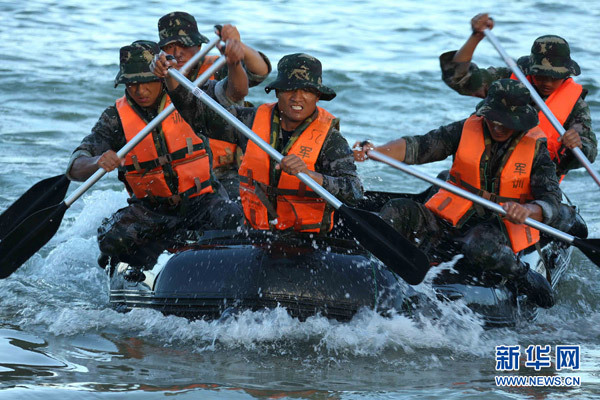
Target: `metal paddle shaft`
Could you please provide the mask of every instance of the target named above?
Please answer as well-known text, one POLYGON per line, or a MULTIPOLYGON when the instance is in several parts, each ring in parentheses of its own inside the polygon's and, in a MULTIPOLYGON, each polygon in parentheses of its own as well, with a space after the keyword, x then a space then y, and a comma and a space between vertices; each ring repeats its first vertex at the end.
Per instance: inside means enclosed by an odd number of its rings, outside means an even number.
MULTIPOLYGON (((67 198, 58 204, 54 203, 46 206, 28 216, 0 241, 0 279, 8 277, 53 237, 59 227, 66 210, 94 184, 107 173, 104 169, 100 168, 67 198)), ((172 104, 156 117, 117 153, 121 159, 138 144, 168 116, 176 109, 172 104)), ((225 57, 221 56, 218 60, 199 77, 193 83, 199 85, 205 82, 218 70, 225 65, 225 57)), ((182 69, 188 69, 196 63, 216 45, 220 39, 216 38, 187 62, 182 69)))
MULTIPOLYGON (((349 226, 357 240, 376 257, 408 283, 413 285, 421 283, 430 267, 429 260, 425 254, 396 231, 376 214, 363 210, 348 207, 325 189, 305 173, 298 173, 296 176, 343 215, 345 223, 349 226)), ((282 155, 240 121, 223 108, 220 104, 194 85, 177 70, 169 69, 168 73, 207 106, 218 114, 230 124, 279 163, 283 159, 282 155)))
MULTIPOLYGON (((429 176, 406 164, 374 150, 369 150, 367 154, 369 158, 380 161, 411 175, 435 185, 455 194, 488 208, 502 215, 506 215, 506 211, 498 204, 483 198, 475 194, 442 180, 429 176)), ((528 225, 567 243, 574 245, 579 248, 596 264, 600 266, 600 239, 582 239, 571 235, 530 218, 526 218, 524 224, 528 225)))
MULTIPOLYGON (((530 92, 531 96, 540 109, 548 119, 562 138, 566 130, 563 127, 531 84, 516 63, 505 51, 493 33, 489 29, 485 29, 483 32, 519 80, 519 81, 525 85, 530 92)), ((576 147, 571 150, 577 158, 589 173, 597 184, 600 186, 600 176, 593 168, 590 162, 583 153, 580 148, 576 147)))

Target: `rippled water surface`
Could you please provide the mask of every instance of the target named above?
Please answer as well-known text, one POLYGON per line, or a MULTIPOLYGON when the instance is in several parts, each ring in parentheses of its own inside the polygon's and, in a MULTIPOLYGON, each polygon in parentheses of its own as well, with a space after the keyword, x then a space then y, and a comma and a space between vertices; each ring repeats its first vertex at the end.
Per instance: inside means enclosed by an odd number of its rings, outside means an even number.
MULTIPOLYGON (((142 398, 162 397, 247 399, 252 398, 421 398, 456 399, 595 398, 600 392, 600 295, 597 284, 600 274, 597 267, 576 250, 572 267, 558 288, 558 305, 542 313, 536 323, 523 323, 515 329, 483 330, 480 319, 458 303, 442 306, 441 318, 412 320, 399 315, 388 319, 365 310, 345 325, 318 316, 300 323, 281 309, 246 314, 226 322, 189 321, 146 310, 120 314, 109 308, 106 277, 96 266, 96 228, 104 218, 125 204, 126 194, 113 174, 103 179, 69 209, 56 236, 11 277, 0 282, 0 398, 80 399, 84 396, 142 398), (503 344, 579 344, 582 352, 581 388, 497 388, 494 383, 494 347, 503 344)), ((469 115, 478 100, 457 95, 442 83, 437 58, 441 52, 458 48, 469 34, 469 19, 477 12, 490 11, 496 19, 496 35, 514 58, 528 53, 534 38, 553 32, 568 39, 583 72, 577 80, 589 89, 588 101, 594 119, 600 118, 600 53, 598 49, 600 2, 544 1, 497 2, 465 1, 261 1, 145 2, 32 0, 25 2, 0 2, 0 210, 4 210, 37 181, 63 172, 70 154, 107 106, 123 94, 112 86, 118 67, 118 48, 137 39, 157 39, 156 21, 169 11, 184 10, 194 14, 202 31, 208 34, 215 23, 235 23, 244 41, 267 54, 275 65, 282 55, 301 51, 316 55, 324 65, 324 83, 338 91, 337 99, 321 104, 342 120, 342 131, 350 142, 370 137, 377 144, 405 134, 418 134, 469 115)), ((583 170, 571 173, 564 184, 565 191, 581 208, 593 238, 600 236, 600 216, 597 211, 599 189, 583 170)), ((366 163, 359 167, 366 188, 374 190, 419 191, 425 184, 380 164, 366 163)), ((482 42, 474 58, 481 65, 503 65, 490 43, 482 42)), ((258 103, 274 99, 260 88, 251 89, 249 100, 258 103)), ((431 175, 450 164, 446 161, 420 168, 431 175)))

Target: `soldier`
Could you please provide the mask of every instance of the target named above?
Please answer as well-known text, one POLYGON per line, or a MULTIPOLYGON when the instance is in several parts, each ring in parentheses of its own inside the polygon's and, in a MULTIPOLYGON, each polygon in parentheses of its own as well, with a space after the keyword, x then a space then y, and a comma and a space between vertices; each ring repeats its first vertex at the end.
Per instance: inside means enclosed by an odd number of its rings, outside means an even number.
MULTIPOLYGON (((229 107, 229 111, 247 126, 284 155, 280 166, 257 146, 212 112, 184 88, 179 86, 174 80, 166 79, 172 101, 185 120, 195 129, 203 129, 209 137, 237 144, 246 152, 240 170, 240 195, 247 222, 255 229, 268 230, 290 230, 301 232, 325 233, 331 230, 333 222, 333 209, 293 175, 304 171, 331 193, 346 202, 353 203, 362 198, 363 192, 350 148, 339 131, 339 120, 316 104, 320 100, 329 101, 335 97, 335 92, 322 84, 322 67, 319 60, 307 54, 298 53, 284 56, 279 62, 277 79, 266 86, 266 93, 275 90, 278 102, 254 107, 229 107)), ((162 55, 156 64, 154 71, 158 76, 166 76, 167 68, 173 64, 162 55)))
MULTIPOLYGON (((540 127, 548 137, 548 150, 557 167, 557 173, 560 178, 570 170, 582 167, 579 162, 568 149, 579 147, 590 162, 594 162, 597 152, 597 139, 591 128, 591 119, 589 107, 584 100, 588 92, 570 78, 580 74, 580 66, 570 58, 570 49, 566 40, 556 35, 544 35, 534 41, 530 55, 519 58, 516 62, 553 113, 562 124, 566 132, 561 139, 543 113, 539 110, 540 127)), ((440 56, 440 63, 444 82, 460 94, 484 98, 492 82, 498 79, 507 78, 517 79, 508 68, 490 67, 486 69, 480 69, 471 60, 476 47, 484 37, 483 31, 485 28, 492 29, 494 25, 493 20, 486 14, 478 14, 471 21, 472 33, 460 50, 445 53, 440 56)), ((538 109, 537 105, 531 103, 538 109)))
MULTIPOLYGON (((423 205, 408 199, 393 199, 381 209, 381 216, 407 238, 429 253, 443 249, 450 240, 458 238, 459 250, 471 265, 495 272, 514 281, 519 289, 525 292, 531 301, 542 307, 550 307, 553 303, 552 290, 547 280, 518 259, 521 252, 539 241, 539 231, 522 224, 527 217, 546 223, 554 218, 560 199, 560 192, 554 166, 546 147, 546 137, 538 127, 538 115, 529 102, 529 91, 519 82, 508 78, 493 82, 485 99, 472 117, 439 128, 421 136, 404 137, 373 149, 409 164, 420 164, 443 160, 452 154, 454 158, 448 181, 464 189, 501 204, 507 213, 505 220, 461 197, 441 189, 423 205)), ((374 147, 370 144, 356 142, 355 159, 362 162, 366 156, 365 151, 374 147)))
MULTIPOLYGON (((523 72, 550 109, 564 127, 565 132, 562 138, 532 100, 531 104, 537 109, 541 128, 547 136, 550 155, 555 164, 560 182, 570 169, 580 168, 581 164, 569 149, 579 147, 590 162, 594 162, 597 154, 597 139, 591 128, 591 119, 589 107, 584 99, 589 92, 570 77, 580 75, 580 66, 570 58, 570 49, 568 43, 563 38, 553 35, 544 35, 534 41, 530 55, 519 58, 517 62, 523 72)), ((479 69, 471 60, 476 47, 484 37, 483 29, 493 29, 494 23, 488 14, 478 14, 471 20, 472 34, 459 51, 453 51, 442 54, 440 59, 443 81, 460 94, 484 98, 492 82, 498 79, 507 78, 517 79, 509 68, 490 67, 486 69, 479 69)), ((586 234, 585 224, 577 214, 574 208, 562 203, 551 225, 560 230, 586 234)))
MULTIPOLYGON (((125 95, 104 111, 92 131, 75 150, 67 168, 67 175, 71 180, 82 181, 88 178, 99 168, 111 171, 116 168, 130 195, 129 204, 104 221, 99 229, 98 240, 102 254, 99 261, 104 268, 110 256, 111 265, 121 260, 139 268, 150 266, 161 252, 176 242, 175 236, 180 230, 235 229, 243 220, 240 206, 230 201, 211 171, 209 154, 204 137, 193 132, 176 111, 169 116, 122 160, 115 154, 165 107, 166 97, 163 84, 149 69, 153 56, 159 52, 158 44, 147 41, 139 41, 120 48, 120 69, 115 79, 115 86, 125 84, 125 95)), ((209 81, 202 88, 215 99, 228 99, 231 94, 227 81, 209 81)), ((239 62, 243 55, 241 47, 232 45, 227 60, 232 65, 239 62)))
MULTIPOLYGON (((159 45, 163 51, 174 56, 177 62, 176 68, 180 68, 200 50, 202 44, 208 42, 207 38, 199 32, 195 18, 190 14, 183 12, 172 12, 160 18, 158 22, 159 40, 159 45)), ((231 68, 224 68, 217 72, 211 79, 221 80, 227 76, 237 75, 235 81, 240 83, 240 87, 232 88, 237 94, 234 100, 239 103, 246 95, 248 86, 252 87, 262 83, 271 71, 270 61, 266 56, 241 42, 240 34, 235 26, 227 24, 222 27, 220 34, 223 41, 233 39, 241 44, 244 54, 242 62, 231 68), (247 74, 248 85, 242 84, 247 74)), ((239 178, 237 173, 238 163, 242 153, 235 144, 217 140, 210 140, 210 146, 213 157, 212 165, 215 176, 223 184, 231 199, 236 199, 238 195, 239 178)), ((186 75, 190 80, 194 80, 214 63, 219 56, 206 56, 193 68, 186 75)))

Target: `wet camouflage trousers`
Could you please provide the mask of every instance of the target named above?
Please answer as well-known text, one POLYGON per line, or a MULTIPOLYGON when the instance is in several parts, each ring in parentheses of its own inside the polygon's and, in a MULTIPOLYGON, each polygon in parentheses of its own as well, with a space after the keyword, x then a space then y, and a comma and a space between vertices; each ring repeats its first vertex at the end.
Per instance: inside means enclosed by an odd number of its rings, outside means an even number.
POLYGON ((481 273, 492 272, 509 278, 523 276, 529 268, 518 261, 509 244, 509 240, 493 220, 479 224, 465 230, 459 230, 437 217, 428 209, 424 205, 409 199, 398 198, 390 201, 380 210, 381 217, 428 255, 432 261, 442 262, 451 260, 454 255, 463 253, 465 262, 461 262, 454 267, 458 269, 467 268, 466 272, 476 275, 481 273))
POLYGON ((109 256, 136 266, 142 266, 153 265, 158 255, 178 242, 178 234, 186 230, 201 231, 215 229, 235 229, 243 224, 243 214, 240 206, 218 193, 209 193, 188 200, 177 207, 161 206, 153 206, 146 201, 134 200, 130 201, 130 205, 117 211, 114 215, 104 220, 98 231, 98 241, 101 252, 109 256))

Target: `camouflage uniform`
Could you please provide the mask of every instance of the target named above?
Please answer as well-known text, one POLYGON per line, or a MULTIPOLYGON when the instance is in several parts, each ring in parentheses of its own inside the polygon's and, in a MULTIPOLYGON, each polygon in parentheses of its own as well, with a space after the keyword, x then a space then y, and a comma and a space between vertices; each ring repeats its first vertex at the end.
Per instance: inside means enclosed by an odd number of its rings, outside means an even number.
MULTIPOLYGON (((173 42, 178 42, 184 46, 188 47, 201 45, 210 42, 207 38, 199 32, 195 18, 190 14, 183 12, 172 12, 161 17, 158 22, 159 40, 160 49, 173 42)), ((249 87, 253 87, 258 85, 263 82, 271 71, 271 63, 267 56, 258 51, 261 56, 267 65, 269 73, 265 75, 258 75, 253 73, 247 69, 242 61, 245 70, 249 81, 249 87)), ((228 73, 227 65, 215 73, 215 80, 221 80, 227 77, 228 73)), ((204 61, 204 57, 190 72, 189 76, 195 77, 200 67, 204 61)))
MULTIPOLYGON (((363 197, 363 188, 357 173, 352 152, 346 140, 340 133, 337 122, 325 140, 315 166, 315 170, 323 175, 323 187, 341 200, 353 204, 363 197)), ((180 86, 176 90, 169 92, 173 103, 186 121, 195 129, 202 129, 208 137, 237 144, 244 150, 249 140, 198 100, 184 88, 180 86)), ((298 89, 317 90, 321 100, 332 100, 335 96, 335 91, 321 84, 321 63, 313 57, 303 54, 284 56, 278 65, 278 78, 264 89, 268 92, 273 89, 289 90, 298 89)), ((279 128, 279 109, 275 107, 272 128, 273 147, 285 155, 293 142, 316 117, 316 112, 292 132, 286 132, 279 128)), ((252 127, 257 111, 257 107, 242 107, 234 106, 227 110, 248 127, 252 127)), ((272 182, 278 182, 280 170, 275 170, 275 161, 271 159, 272 182)))
MULTIPOLYGON (((576 76, 580 74, 579 66, 570 59, 570 51, 567 42, 560 37, 547 35, 534 40, 530 56, 520 57, 517 63, 525 75, 544 75, 559 79, 563 79, 572 75, 576 76), (551 57, 562 60, 557 61, 551 57)), ((492 82, 504 78, 509 78, 513 72, 507 67, 490 67, 486 69, 481 69, 474 63, 457 63, 452 60, 457 51, 452 51, 441 54, 440 59, 443 81, 450 87, 459 93, 465 95, 484 98, 492 82)), ((595 159, 597 154, 597 139, 592 130, 590 110, 584 99, 589 91, 584 88, 582 94, 574 106, 563 126, 566 130, 573 129, 580 135, 582 142, 582 152, 592 163, 595 159)), ((557 175, 562 175, 573 169, 580 168, 581 164, 570 151, 563 146, 559 151, 563 155, 557 167, 557 175)), ((539 111, 539 107, 531 100, 531 105, 539 111)), ((541 98, 546 101, 547 96, 541 98)))
MULTIPOLYGON (((497 213, 481 209, 462 226, 454 227, 449 223, 439 218, 423 205, 408 199, 394 199, 384 206, 381 211, 381 216, 404 235, 440 261, 444 261, 458 252, 463 254, 470 264, 497 272, 504 276, 519 276, 527 271, 527 267, 517 262, 506 235, 503 231, 503 223, 497 213), (441 250, 448 250, 446 255, 441 250)), ((478 109, 476 114, 501 123, 510 128, 519 130, 506 142, 493 142, 490 155, 482 160, 488 164, 483 170, 489 187, 483 189, 493 193, 492 184, 505 155, 513 148, 526 131, 537 125, 537 114, 532 107, 527 105, 529 93, 523 85, 517 81, 505 79, 495 82, 486 101, 478 109), (522 102, 521 108, 527 107, 530 111, 524 112, 518 117, 508 115, 509 120, 506 113, 493 114, 499 108, 495 100, 507 94, 519 95, 522 102)), ((405 164, 421 164, 443 160, 457 152, 465 119, 433 130, 422 136, 403 137, 406 141, 406 149, 405 164)), ((538 141, 531 172, 531 191, 534 199, 531 203, 539 205, 542 209, 544 223, 551 221, 555 216, 560 198, 560 193, 554 165, 548 153, 545 140, 538 141)), ((490 136, 488 125, 484 124, 484 135, 490 136)), ((515 104, 519 104, 517 99, 511 101, 515 104)))
MULTIPOLYGON (((234 229, 242 222, 242 216, 240 206, 229 201, 220 184, 213 176, 211 180, 215 192, 183 200, 178 205, 160 204, 153 202, 147 198, 139 199, 134 196, 128 199, 128 206, 119 210, 111 217, 104 220, 98 231, 99 245, 102 253, 137 266, 150 265, 160 253, 176 241, 176 232, 183 230, 234 229)), ((105 110, 89 135, 85 137, 72 155, 67 170, 68 177, 74 161, 81 156, 95 157, 109 150, 117 151, 126 144, 126 139, 116 106, 112 105, 105 110)), ((156 43, 139 41, 120 49, 120 70, 115 80, 115 86, 121 84, 150 82, 160 80, 151 73, 146 73, 153 56, 158 50, 156 43)), ((129 103, 144 121, 149 122, 159 113, 157 108, 142 108, 124 91, 129 103)), ((215 99, 227 103, 223 84, 211 81, 202 86, 204 90, 215 99)), ((155 130, 152 134, 156 144, 160 146, 162 134, 155 130)), ((124 170, 119 169, 119 178, 124 182, 124 170)))
MULTIPOLYGON (((195 46, 199 46, 210 41, 206 37, 199 32, 195 18, 190 14, 183 12, 172 12, 161 17, 158 22, 159 40, 159 46, 162 48, 170 43, 177 42, 186 47, 195 46)), ((237 153, 232 155, 237 162, 221 166, 213 170, 215 176, 221 183, 229 195, 230 199, 237 199, 239 195, 239 177, 238 173, 239 161, 242 155, 242 151, 238 149, 237 153)), ((242 64, 248 77, 249 87, 253 87, 258 85, 263 82, 271 71, 271 65, 269 59, 262 52, 258 52, 268 66, 268 73, 265 75, 257 75, 248 70, 242 60, 242 64)), ((228 72, 227 66, 223 66, 215 75, 216 80, 226 79, 228 72)), ((204 57, 190 72, 188 76, 192 78, 198 76, 198 71, 204 62, 204 57)), ((251 106, 251 103, 245 102, 239 102, 239 105, 244 105, 251 106)))

